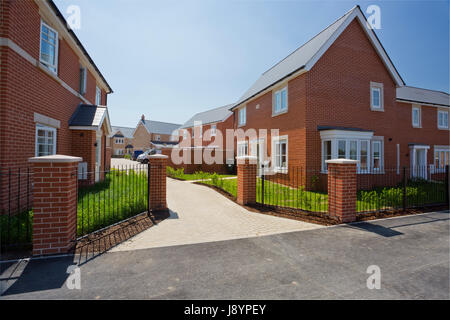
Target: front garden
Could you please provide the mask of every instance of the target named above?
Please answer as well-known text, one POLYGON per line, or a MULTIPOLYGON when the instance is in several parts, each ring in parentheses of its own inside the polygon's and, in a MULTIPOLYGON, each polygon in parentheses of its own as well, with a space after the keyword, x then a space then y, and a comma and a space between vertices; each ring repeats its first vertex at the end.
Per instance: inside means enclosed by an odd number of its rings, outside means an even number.
POLYGON ((210 179, 214 176, 217 176, 221 178, 231 177, 235 177, 235 175, 229 175, 223 174, 211 173, 200 171, 190 174, 184 173, 184 169, 182 168, 175 169, 171 167, 167 166, 166 168, 167 176, 173 178, 181 180, 205 180, 210 179))
MULTIPOLYGON (((445 204, 446 199, 445 194, 445 185, 443 181, 411 180, 407 183, 406 189, 401 185, 390 187, 377 187, 370 190, 358 190, 356 207, 358 212, 363 212, 403 208, 404 190, 406 191, 406 206, 410 208, 438 204, 445 204)), ((328 212, 328 194, 324 192, 313 191, 309 191, 302 187, 295 188, 287 186, 272 181, 264 180, 264 204, 267 205, 299 209, 307 211, 320 212, 328 212)), ((216 187, 224 191, 236 199, 237 192, 237 179, 224 179, 217 175, 213 175, 208 179, 203 180, 200 183, 216 187)), ((262 203, 262 180, 257 177, 256 199, 258 203, 262 203)))

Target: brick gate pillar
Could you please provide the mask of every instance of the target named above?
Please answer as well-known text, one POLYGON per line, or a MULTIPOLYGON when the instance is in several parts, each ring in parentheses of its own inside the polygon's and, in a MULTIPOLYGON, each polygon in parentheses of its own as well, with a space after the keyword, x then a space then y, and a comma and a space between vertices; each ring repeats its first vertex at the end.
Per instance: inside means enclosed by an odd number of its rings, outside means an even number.
POLYGON ((160 154, 148 156, 149 162, 149 211, 167 210, 166 193, 166 167, 168 156, 160 154))
POLYGON ((33 165, 33 177, 34 181, 33 188, 33 255, 42 255, 66 253, 73 247, 77 232, 77 174, 78 162, 82 161, 82 158, 62 155, 50 155, 52 156, 35 157, 28 159, 33 165))
POLYGON ((242 205, 251 204, 256 203, 256 187, 257 165, 257 158, 253 156, 244 156, 240 157, 237 157, 237 202, 242 205))
POLYGON ((356 194, 356 180, 357 160, 340 159, 326 160, 328 168, 328 211, 329 215, 336 218, 341 222, 345 223, 355 221, 356 219, 356 203, 357 199, 356 194))

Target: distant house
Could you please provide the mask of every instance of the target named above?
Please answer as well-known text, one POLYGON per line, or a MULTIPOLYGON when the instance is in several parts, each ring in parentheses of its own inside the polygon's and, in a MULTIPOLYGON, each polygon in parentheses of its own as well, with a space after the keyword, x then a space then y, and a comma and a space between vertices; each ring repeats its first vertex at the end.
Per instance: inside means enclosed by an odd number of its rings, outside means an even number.
POLYGON ((112 157, 123 157, 125 154, 132 155, 134 149, 133 140, 133 136, 134 128, 116 126, 112 126, 112 135, 110 139, 110 142, 112 150, 112 157))
POLYGON ((180 124, 169 123, 157 121, 149 120, 145 119, 145 115, 142 115, 141 118, 133 132, 133 144, 134 150, 146 150, 154 147, 154 144, 159 144, 170 143, 178 142, 178 129, 180 126, 180 124))
MULTIPOLYGON (((186 172, 193 172, 201 170, 207 172, 227 172, 226 163, 234 163, 234 155, 231 159, 226 159, 226 129, 233 129, 233 112, 229 109, 234 105, 227 105, 201 112, 194 115, 179 128, 180 138, 185 142, 180 144, 180 147, 184 149, 191 149, 191 151, 198 150, 198 146, 201 146, 203 150, 210 149, 208 153, 215 157, 220 157, 223 163, 208 164, 204 162, 201 164, 183 164, 182 166, 186 172), (186 139, 191 140, 186 144, 186 139), (185 146, 190 145, 190 147, 185 146)), ((191 160, 195 157, 191 154, 191 160)))

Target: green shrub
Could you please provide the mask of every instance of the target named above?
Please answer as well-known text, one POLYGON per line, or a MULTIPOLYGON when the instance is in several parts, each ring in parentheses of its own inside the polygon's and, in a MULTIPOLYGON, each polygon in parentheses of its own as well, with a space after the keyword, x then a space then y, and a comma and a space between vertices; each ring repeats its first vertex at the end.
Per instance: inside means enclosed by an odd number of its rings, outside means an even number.
POLYGON ((131 160, 131 156, 129 154, 125 154, 124 157, 126 159, 131 160))

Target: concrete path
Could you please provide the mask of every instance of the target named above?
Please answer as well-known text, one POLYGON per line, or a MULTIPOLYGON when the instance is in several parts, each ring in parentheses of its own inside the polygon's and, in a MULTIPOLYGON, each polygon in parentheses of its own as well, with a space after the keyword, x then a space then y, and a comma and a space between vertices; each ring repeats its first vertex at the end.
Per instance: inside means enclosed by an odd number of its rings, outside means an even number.
POLYGON ((313 224, 251 212, 231 201, 217 192, 207 187, 167 178, 167 192, 168 206, 170 210, 170 217, 159 224, 143 232, 120 245, 112 249, 112 251, 123 251, 159 247, 226 240, 260 236, 281 233, 320 228, 322 226, 313 224))
MULTIPOLYGON (((250 299, 449 299, 449 213, 430 213, 422 215, 404 217, 266 236, 226 241, 122 252, 106 253, 84 263, 79 263, 79 257, 74 256, 0 264, 0 299, 250 299), (366 269, 372 265, 379 266, 381 274, 380 289, 369 289, 366 282, 370 275, 366 269), (68 289, 68 266, 79 265, 80 289, 68 289)), ((182 318, 184 307, 170 311, 177 312, 176 318, 182 318)))

